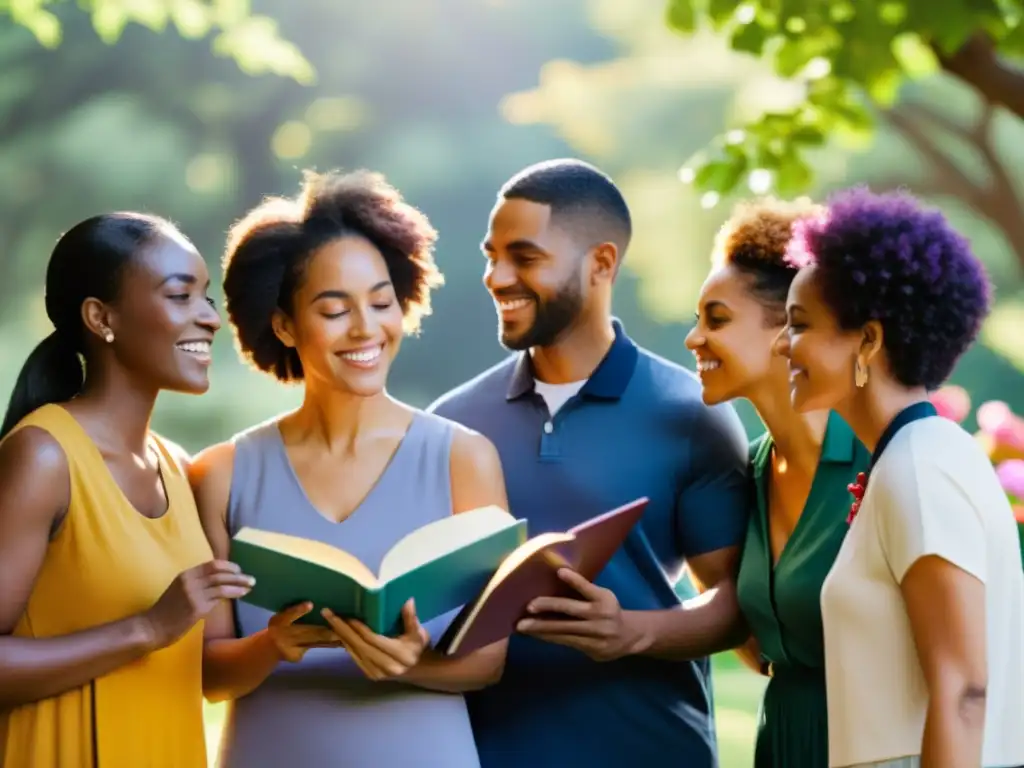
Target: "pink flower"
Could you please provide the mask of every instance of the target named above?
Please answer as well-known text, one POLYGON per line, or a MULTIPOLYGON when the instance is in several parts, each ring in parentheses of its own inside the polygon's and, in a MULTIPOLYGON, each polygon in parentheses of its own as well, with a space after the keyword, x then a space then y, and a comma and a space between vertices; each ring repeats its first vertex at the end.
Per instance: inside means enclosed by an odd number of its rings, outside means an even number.
POLYGON ((848 484, 847 489, 854 497, 848 516, 846 520, 847 524, 851 524, 857 515, 861 504, 866 487, 867 481, 867 475, 863 472, 858 472, 854 483, 848 484))
POLYGON ((978 408, 977 415, 978 424, 981 431, 990 435, 996 444, 1019 451, 1024 450, 1024 421, 1012 412, 1006 403, 999 401, 989 401, 978 408))
POLYGON ((996 470, 1002 488, 1010 495, 1019 500, 1024 501, 1024 460, 1016 459, 1009 459, 999 464, 996 470))
POLYGON ((940 415, 959 423, 963 422, 970 412, 971 402, 969 394, 961 387, 953 385, 947 385, 934 392, 930 399, 940 415))

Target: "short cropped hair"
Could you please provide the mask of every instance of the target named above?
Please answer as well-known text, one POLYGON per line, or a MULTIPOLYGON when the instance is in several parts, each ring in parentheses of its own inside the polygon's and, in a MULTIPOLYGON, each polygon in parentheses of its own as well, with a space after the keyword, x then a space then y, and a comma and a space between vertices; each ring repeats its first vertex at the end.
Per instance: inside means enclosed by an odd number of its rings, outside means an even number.
POLYGON ((807 197, 790 202, 767 197, 737 204, 730 217, 717 232, 712 257, 715 266, 731 266, 749 278, 751 291, 767 310, 766 319, 771 325, 783 324, 785 317, 785 304, 789 288, 798 271, 797 267, 786 261, 786 250, 792 235, 793 225, 797 220, 822 215, 824 208, 811 202, 807 197))
POLYGON ((618 247, 620 260, 625 254, 631 238, 632 226, 630 211, 621 192, 609 176, 594 166, 576 159, 558 159, 541 162, 527 167, 508 180, 499 191, 499 198, 525 200, 551 207, 552 220, 569 227, 572 231, 589 240, 613 242, 618 247))
POLYGON ((817 219, 796 223, 788 257, 795 266, 815 265, 816 280, 841 329, 854 330, 873 320, 881 323, 884 344, 893 376, 904 386, 937 389, 950 375, 960 357, 975 340, 990 309, 992 289, 985 268, 972 252, 968 241, 954 230, 939 211, 926 208, 907 192, 875 194, 862 186, 838 193, 827 202, 828 213, 817 219))
POLYGON ((433 258, 433 249, 438 235, 424 214, 404 201, 399 192, 378 173, 363 171, 319 174, 307 171, 299 193, 293 198, 271 197, 259 205, 231 227, 223 261, 226 310, 243 357, 257 369, 271 374, 283 382, 303 379, 302 365, 295 350, 284 345, 273 332, 272 317, 277 309, 291 316, 295 291, 301 286, 309 260, 319 248, 341 237, 361 236, 374 245, 383 255, 403 315, 406 332, 418 333, 422 317, 431 313, 430 290, 444 282, 433 258))

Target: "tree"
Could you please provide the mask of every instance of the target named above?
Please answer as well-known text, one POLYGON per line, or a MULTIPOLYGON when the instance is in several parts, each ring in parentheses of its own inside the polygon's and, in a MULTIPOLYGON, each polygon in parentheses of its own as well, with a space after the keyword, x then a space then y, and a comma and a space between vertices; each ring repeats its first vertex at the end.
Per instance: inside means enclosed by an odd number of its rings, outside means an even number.
POLYGON ((665 17, 670 27, 689 36, 703 28, 725 37, 733 50, 767 61, 776 73, 798 87, 797 96, 787 108, 767 110, 720 135, 685 166, 681 176, 703 190, 725 195, 746 183, 757 192, 773 188, 785 196, 808 190, 814 178, 808 155, 833 137, 872 134, 881 121, 897 132, 925 163, 925 174, 916 178, 901 176, 880 179, 876 186, 909 186, 920 194, 955 197, 1001 230, 1024 268, 1024 224, 1020 193, 995 146, 994 125, 1000 111, 1024 121, 1024 72, 1012 63, 1024 55, 1024 0, 864 0, 833 2, 826 0, 755 0, 739 4, 722 0, 670 0, 665 17), (976 103, 971 119, 958 118, 942 107, 907 98, 910 86, 939 71, 974 95, 976 103), (967 150, 973 159, 967 163, 957 161, 967 150))
MULTIPOLYGON (((117 41, 128 24, 134 23, 160 33, 172 25, 183 38, 198 39, 214 35, 210 45, 216 55, 234 60, 244 72, 255 75, 268 73, 288 77, 302 83, 313 81, 313 68, 296 46, 279 36, 276 21, 268 16, 251 14, 250 0, 137 0, 133 3, 122 0, 79 0, 78 7, 90 17, 94 30, 102 41, 111 45, 117 41)), ((60 45, 63 35, 63 23, 58 13, 66 5, 59 0, 0 0, 0 16, 9 16, 14 23, 28 29, 43 48, 53 49, 60 45)))

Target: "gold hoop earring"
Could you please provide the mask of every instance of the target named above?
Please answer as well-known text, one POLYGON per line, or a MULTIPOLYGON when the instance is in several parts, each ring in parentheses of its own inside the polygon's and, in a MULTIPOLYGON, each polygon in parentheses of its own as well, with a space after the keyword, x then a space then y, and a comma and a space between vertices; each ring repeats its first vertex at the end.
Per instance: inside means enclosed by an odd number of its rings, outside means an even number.
POLYGON ((861 364, 860 360, 855 360, 854 377, 854 383, 857 388, 863 388, 868 383, 869 375, 869 370, 867 366, 861 364))

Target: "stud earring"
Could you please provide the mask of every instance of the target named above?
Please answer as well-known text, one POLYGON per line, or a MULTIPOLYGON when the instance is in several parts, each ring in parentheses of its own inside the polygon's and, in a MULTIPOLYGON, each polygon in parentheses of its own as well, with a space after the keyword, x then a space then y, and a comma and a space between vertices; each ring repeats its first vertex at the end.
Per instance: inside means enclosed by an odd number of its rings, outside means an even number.
POLYGON ((111 343, 114 341, 114 336, 113 332, 109 329, 105 329, 103 335, 104 342, 111 343))
POLYGON ((869 375, 869 370, 866 365, 862 365, 860 361, 856 359, 855 363, 854 374, 854 383, 857 388, 863 388, 868 383, 869 375))

